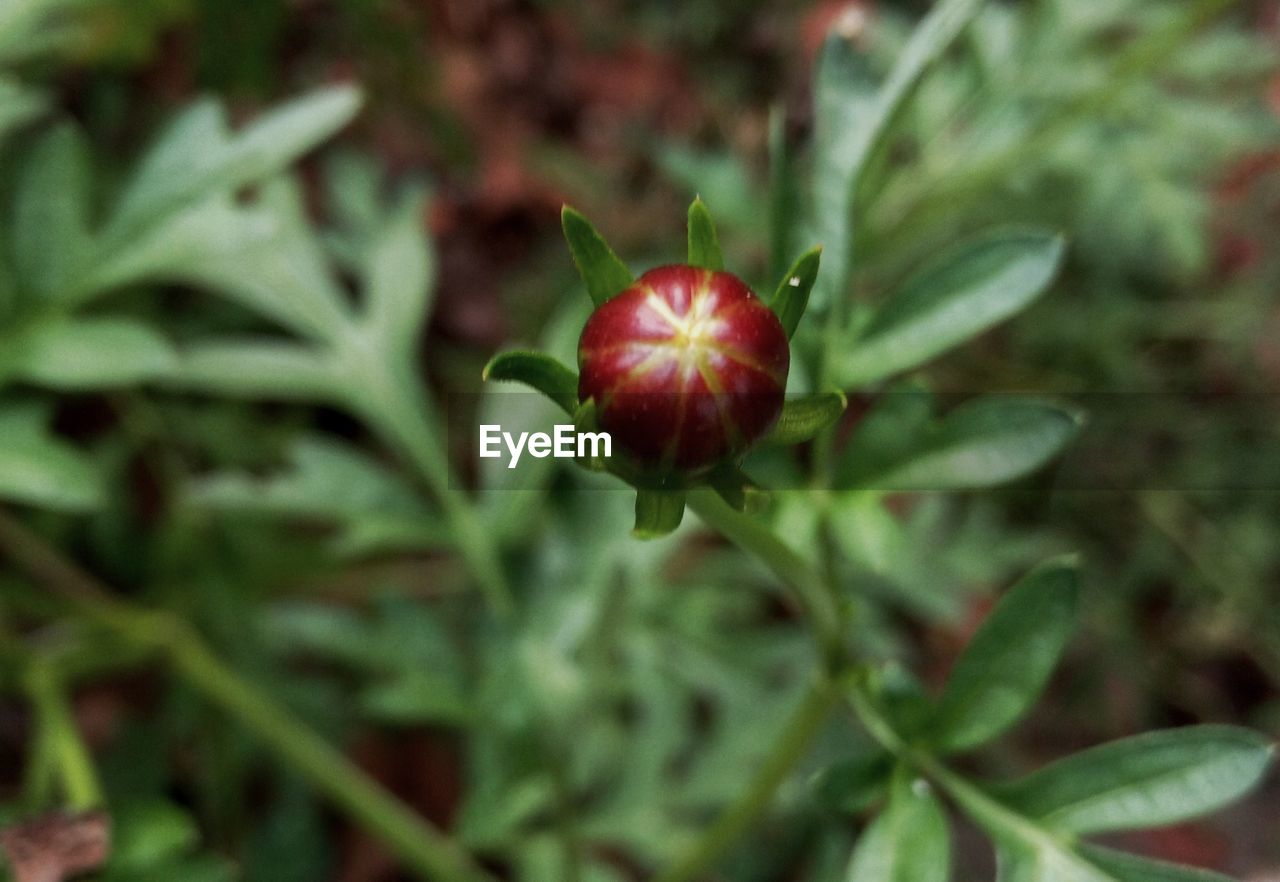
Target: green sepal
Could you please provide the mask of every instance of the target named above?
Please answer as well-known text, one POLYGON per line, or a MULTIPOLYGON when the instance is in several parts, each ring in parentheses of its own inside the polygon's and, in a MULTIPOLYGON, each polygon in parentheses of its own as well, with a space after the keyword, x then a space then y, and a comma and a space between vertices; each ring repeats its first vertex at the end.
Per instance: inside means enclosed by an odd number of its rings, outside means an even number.
POLYGON ((722 251, 713 219, 705 203, 698 195, 690 205, 688 211, 688 265, 716 271, 723 271, 725 265, 722 251))
POLYGON ((847 398, 841 391, 810 394, 786 401, 778 421, 773 430, 764 438, 764 443, 781 446, 797 444, 809 440, 839 420, 847 406, 847 398))
POLYGON ((780 281, 769 303, 770 308, 774 311, 785 330, 789 338, 793 336, 806 310, 812 290, 818 275, 823 246, 819 245, 802 254, 780 281))
MULTIPOLYGON (((572 413, 576 433, 595 432, 599 430, 596 414, 595 402, 593 398, 589 398, 577 406, 572 413)), ((592 471, 608 471, 608 464, 603 458, 595 457, 577 461, 580 465, 592 471)))
POLYGON ((595 228, 581 213, 566 205, 562 210, 562 229, 576 265, 594 304, 598 307, 631 285, 634 279, 630 271, 595 228))
POLYGON ((548 397, 568 414, 573 415, 578 408, 578 377, 576 373, 551 356, 538 352, 517 350, 501 353, 493 357, 483 370, 482 377, 485 381, 493 380, 519 382, 529 386, 548 397))
POLYGON ((707 478, 708 482, 727 504, 738 511, 745 511, 747 503, 747 493, 750 486, 750 481, 747 477, 737 466, 730 463, 725 463, 713 470, 707 478))
POLYGON ((635 510, 635 525, 632 532, 636 538, 644 540, 660 538, 670 534, 680 525, 684 512, 686 500, 686 492, 682 490, 666 490, 638 489, 635 510))

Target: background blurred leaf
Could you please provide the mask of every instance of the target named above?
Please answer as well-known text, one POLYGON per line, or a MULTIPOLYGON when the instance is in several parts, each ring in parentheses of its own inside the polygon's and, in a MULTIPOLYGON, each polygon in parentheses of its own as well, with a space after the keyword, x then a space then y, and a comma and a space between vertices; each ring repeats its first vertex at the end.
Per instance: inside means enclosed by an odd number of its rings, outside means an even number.
POLYGON ((104 487, 100 475, 80 451, 51 435, 47 428, 47 411, 40 406, 21 404, 0 404, 0 498, 61 511, 83 511, 97 507, 103 502, 104 487))
POLYGON ((123 386, 162 376, 174 369, 177 355, 169 342, 150 326, 131 319, 119 318, 52 318, 17 328, 7 339, 0 335, 7 351, 0 355, 0 385, 8 377, 63 391, 83 391, 123 386))
POLYGON ((914 779, 904 772, 897 775, 885 810, 864 832, 857 845, 847 875, 848 882, 945 882, 950 876, 950 847, 946 818, 940 805, 925 782, 914 779))
POLYGON ((904 282, 896 294, 876 312, 869 324, 849 343, 849 352, 837 364, 837 377, 846 388, 866 384, 923 363, 1013 315, 1043 293, 1057 272, 1063 253, 1063 240, 1048 233, 1010 231, 989 233, 969 241, 936 258, 904 282))

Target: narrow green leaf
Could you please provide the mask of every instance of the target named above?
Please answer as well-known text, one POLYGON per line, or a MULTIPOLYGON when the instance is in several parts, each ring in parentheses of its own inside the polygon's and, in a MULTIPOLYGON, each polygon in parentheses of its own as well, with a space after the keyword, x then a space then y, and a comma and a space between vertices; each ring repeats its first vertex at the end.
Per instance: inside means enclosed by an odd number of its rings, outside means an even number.
POLYGON ((686 495, 684 491, 670 491, 639 489, 637 493, 633 534, 636 538, 646 540, 660 538, 673 532, 681 523, 685 509, 686 495))
POLYGON ((750 485, 750 480, 737 465, 725 464, 713 470, 708 476, 707 481, 726 503, 738 511, 745 510, 747 502, 747 492, 750 485))
POLYGON ((1081 834, 1162 826, 1206 814, 1239 798, 1259 782, 1274 755, 1274 745, 1262 736, 1249 730, 1222 726, 1199 726, 1143 734, 1097 747, 1053 763, 1000 791, 999 795, 1006 804, 1051 828, 1081 834))
POLYGON ((1011 481, 1036 471, 1058 455, 1078 432, 1083 421, 1080 415, 1047 402, 995 396, 966 403, 941 420, 923 428, 900 449, 885 451, 879 457, 851 458, 841 472, 840 485, 848 488, 933 491, 990 487, 1011 481))
POLYGON ((809 440, 839 420, 847 406, 847 400, 843 393, 837 392, 816 393, 788 399, 785 403, 777 424, 765 438, 764 443, 775 445, 793 445, 809 440))
POLYGON ((0 406, 0 499, 62 511, 81 512, 96 508, 104 502, 103 482, 97 470, 80 451, 50 433, 47 427, 47 414, 43 408, 35 406, 0 406))
POLYGON ((724 260, 713 218, 699 195, 693 201, 688 210, 688 261, 689 265, 721 272, 724 268, 724 260))
POLYGON ((424 227, 425 193, 415 192, 405 196, 375 237, 370 247, 365 275, 365 297, 369 323, 377 335, 390 349, 403 354, 412 353, 430 312, 434 278, 434 253, 424 227))
POLYGON ((785 108, 781 104, 771 107, 769 119, 769 220, 770 254, 769 272, 771 277, 779 277, 785 272, 792 253, 797 229, 801 224, 799 181, 801 176, 796 173, 794 156, 788 140, 785 108))
POLYGON ((895 777, 886 809, 864 832, 856 847, 846 878, 847 882, 946 882, 950 876, 950 844, 945 814, 925 781, 914 778, 903 769, 895 777))
POLYGON ((1083 856, 1117 882, 1234 882, 1230 878, 1211 871, 1152 860, 1087 843, 1080 845, 1083 856))
POLYGON ((195 344, 182 353, 176 366, 164 380, 167 385, 189 390, 241 398, 262 398, 270 400, 335 403, 343 394, 347 379, 324 354, 301 345, 267 340, 242 339, 195 344))
POLYGON ((162 376, 175 369, 177 356, 170 343, 150 326, 129 319, 115 318, 53 318, 27 327, 14 339, 5 343, 8 350, 3 357, 5 373, 31 383, 62 391, 87 391, 123 386, 162 376))
POLYGON ((1031 837, 1029 841, 1018 841, 1001 845, 997 852, 997 882, 1121 882, 1117 878, 1097 867, 1045 833, 1032 826, 1025 832, 1031 837))
POLYGON ((583 215, 567 205, 562 210, 562 228, 576 265, 594 304, 599 306, 631 285, 633 278, 626 266, 610 248, 603 238, 583 215))
POLYGON ((1045 291, 1058 269, 1065 249, 1062 238, 1039 231, 1003 231, 985 234, 933 260, 905 282, 899 292, 879 310, 837 365, 839 381, 846 388, 864 385, 917 366, 984 331, 1023 309, 1045 291))
POLYGON ((485 381, 491 380, 520 382, 540 392, 552 400, 568 414, 573 415, 578 407, 578 377, 576 373, 551 356, 539 352, 525 351, 510 351, 495 355, 484 368, 482 376, 485 381))
POLYGON ((77 127, 65 122, 43 136, 32 149, 17 179, 12 230, 13 262, 23 288, 40 298, 51 300, 66 292, 89 256, 92 246, 89 230, 89 187, 90 169, 87 149, 77 127))
POLYGON ((853 262, 853 246, 859 209, 855 202, 863 187, 861 178, 928 71, 940 59, 980 9, 984 0, 940 0, 916 28, 881 87, 867 59, 855 45, 865 23, 866 12, 856 8, 836 23, 823 48, 815 81, 816 157, 814 200, 818 237, 829 251, 831 265, 816 293, 816 300, 824 309, 834 297, 842 296, 849 280, 853 262))
POLYGON ((0 146, 2 146, 9 135, 37 117, 47 109, 49 103, 46 94, 26 88, 17 81, 9 77, 0 75, 0 146))
POLYGON ((1038 567, 1011 589, 982 625, 954 668, 939 703, 931 733, 934 744, 942 750, 955 751, 971 748, 995 738, 1023 717, 1034 705, 1046 685, 1074 629, 1078 589, 1078 573, 1074 563, 1059 559, 1038 567))
POLYGON ((811 291, 818 277, 822 253, 822 246, 816 246, 800 256, 780 281, 769 303, 770 307, 778 317, 789 337, 793 337, 808 306, 811 291))
POLYGON ((128 187, 104 235, 113 249, 127 243, 142 231, 221 192, 228 192, 275 174, 342 128, 356 115, 362 101, 359 90, 351 86, 327 87, 291 102, 260 118, 235 136, 227 137, 222 111, 216 105, 203 101, 180 116, 144 160, 128 187))

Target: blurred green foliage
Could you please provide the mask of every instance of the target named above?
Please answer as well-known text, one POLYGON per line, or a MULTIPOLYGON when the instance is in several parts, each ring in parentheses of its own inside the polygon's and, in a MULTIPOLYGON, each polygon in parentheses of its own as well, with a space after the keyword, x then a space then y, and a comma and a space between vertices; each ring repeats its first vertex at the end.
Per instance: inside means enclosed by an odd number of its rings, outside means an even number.
MULTIPOLYGON (((687 524, 669 541, 642 544, 630 537, 632 499, 601 476, 544 463, 513 492, 504 470, 470 469, 450 447, 442 395, 451 381, 420 369, 450 342, 428 332, 440 266, 422 227, 431 191, 349 148, 305 159, 358 113, 357 90, 333 86, 241 121, 218 99, 188 99, 122 163, 113 118, 150 118, 122 75, 153 58, 174 26, 195 39, 190 89, 273 97, 292 10, 284 2, 0 0, 0 495, 35 533, 6 533, 9 556, 48 545, 97 574, 114 592, 104 612, 30 576, 68 573, 39 564, 0 570, 0 684, 32 710, 22 775, 4 778, 4 818, 106 802, 116 823, 114 854, 100 879, 325 879, 351 859, 326 806, 337 806, 423 877, 488 879, 461 848, 528 882, 690 877, 713 863, 732 880, 944 880, 950 851, 947 816, 921 774, 994 840, 1008 880, 1207 879, 1076 841, 1075 835, 1186 820, 1238 796, 1263 774, 1269 745, 1243 730, 1195 727, 1117 741, 1001 785, 968 777, 1015 778, 1049 757, 1014 734, 953 772, 942 757, 987 743, 1029 712, 1066 649, 1079 589, 1072 566, 1033 568, 985 620, 933 702, 938 636, 966 631, 985 595, 1060 549, 1084 550, 1091 658, 1066 658, 1090 688, 1049 697, 1073 726, 1064 748, 1178 721, 1265 722, 1256 700, 1243 709, 1160 674, 1241 653, 1262 671, 1270 702, 1280 679, 1276 463, 1255 448, 1275 434, 1275 404, 1200 419, 1185 390, 1272 394, 1277 367, 1264 358, 1280 266, 1268 241, 1280 177, 1263 171, 1225 211, 1220 181, 1235 162, 1277 144, 1277 119, 1261 103, 1276 51, 1223 4, 1096 0, 940 4, 924 26, 895 6, 837 24, 816 65, 811 139, 774 113, 767 189, 758 157, 668 139, 648 159, 714 208, 727 255, 762 278, 780 275, 803 243, 823 241, 822 275, 795 344, 794 389, 855 393, 847 424, 804 450, 761 449, 746 464, 761 485, 822 487, 780 492, 758 518, 699 508, 703 520, 749 548, 764 533, 837 588, 835 603, 854 612, 839 637, 866 663, 839 686, 865 725, 857 734, 813 681, 822 656, 773 556, 744 554, 687 524), (1175 437, 1169 492, 1055 492, 1043 467, 1082 438, 1080 410, 1057 399, 1092 390, 1157 393, 1133 434, 1175 437), (453 834, 400 816, 314 734, 361 752, 378 777, 453 834), (82 688, 108 697, 112 730, 85 750, 68 697, 82 688), (1095 697, 1113 677, 1127 678, 1137 707, 1121 720, 1096 712, 1095 697), (1195 489, 1222 462, 1255 468, 1259 490, 1195 489), (1222 235, 1260 250, 1243 268, 1220 266, 1222 235), (68 76, 89 78, 79 116, 64 109, 68 76), (714 840, 740 808, 753 834, 714 840), (1096 798, 1122 776, 1127 802, 1096 798), (1034 391, 1031 400, 953 393, 1034 391)), ((748 16, 747 4, 621 4, 629 23, 698 57, 705 78, 748 16)), ((417 64, 414 29, 376 3, 347 0, 315 27, 387 63, 364 66, 376 89, 417 64)), ((588 299, 574 290, 531 342, 569 363, 588 299)), ((478 407, 516 430, 547 425, 550 406, 487 388, 478 407)), ((543 273, 523 304, 561 293, 561 276, 543 273)), ((750 96, 741 67, 719 94, 750 96)))

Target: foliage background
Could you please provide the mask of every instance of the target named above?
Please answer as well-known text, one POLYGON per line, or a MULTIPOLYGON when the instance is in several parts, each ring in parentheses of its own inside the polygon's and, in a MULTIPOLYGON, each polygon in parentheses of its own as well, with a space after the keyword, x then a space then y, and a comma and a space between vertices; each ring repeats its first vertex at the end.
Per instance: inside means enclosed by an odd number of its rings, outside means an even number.
MULTIPOLYGON (((498 630, 480 609, 443 524, 466 517, 410 488, 402 463, 430 488, 483 481, 461 451, 431 460, 411 406, 361 410, 380 373, 421 365, 434 398, 480 390, 480 368, 510 341, 566 350, 585 306, 557 228, 561 203, 578 205, 640 267, 682 252, 682 207, 697 192, 713 207, 730 264, 753 282, 776 275, 777 230, 768 223, 769 143, 807 144, 814 133, 811 79, 825 32, 853 7, 867 16, 866 57, 887 71, 926 3, 574 2, 107 0, 72 4, 3 55, 14 80, 40 87, 42 105, 16 115, 0 156, 10 264, 44 297, 87 266, 74 309, 95 326, 66 341, 30 329, 14 286, 0 284, 0 468, 52 456, 53 485, 5 489, 25 521, 130 601, 181 615, 227 660, 420 812, 521 879, 559 879, 562 839, 588 844, 585 879, 637 879, 692 837, 706 808, 730 801, 800 687, 812 648, 761 570, 695 527, 656 545, 631 540, 627 494, 585 492, 549 471, 544 492, 483 496, 477 517, 507 540, 522 613, 517 629, 498 630), (119 196, 166 122, 201 95, 219 95, 237 129, 318 84, 361 83, 364 109, 331 92, 308 107, 296 145, 268 130, 240 151, 209 125, 179 166, 198 187, 201 155, 254 196, 158 229, 152 248, 119 196), (369 366, 349 393, 295 351, 205 351, 206 362, 176 364, 174 350, 232 336, 283 348, 280 323, 322 349, 347 339, 341 306, 321 328, 270 292, 347 304, 355 290, 403 361, 369 366), (391 254, 393 281, 433 298, 427 328, 379 295, 378 255, 391 254), (268 237, 237 266, 199 261, 199 247, 242 235, 268 237), (238 373, 295 382, 293 395, 227 378, 238 373), (261 201, 288 225, 245 234, 261 201), (312 273, 319 248, 339 267, 339 286, 312 273), (79 365, 64 353, 94 344, 102 358, 79 365), (273 177, 303 153, 292 184, 273 177), (404 243, 426 228, 430 252, 404 243), (47 243, 77 241, 92 258, 47 243)), ((1007 774, 1121 735, 1191 722, 1241 723, 1275 736, 1280 724, 1280 461, 1275 457, 1280 203, 1276 3, 1238 3, 1158 61, 1116 78, 1115 57, 1172 13, 1156 0, 999 5, 922 85, 880 174, 851 291, 870 305, 905 271, 958 237, 994 223, 1033 223, 1065 231, 1072 248, 1055 288, 1014 321, 937 361, 891 395, 854 397, 848 430, 888 399, 886 431, 910 434, 920 413, 979 391, 1026 391, 1062 397, 1098 415, 1065 464, 992 491, 895 496, 888 522, 848 499, 848 565, 869 595, 859 635, 875 657, 903 661, 935 689, 1000 590, 1034 562, 1063 550, 1084 555, 1083 628, 1038 712, 974 769, 1007 774), (1070 476, 1120 476, 1103 492, 1070 476)), ((133 665, 79 630, 15 572, 0 570, 4 635, 71 657, 73 710, 123 835, 136 836, 153 878, 395 880, 404 869, 273 753, 162 667, 133 665)), ((1263 880, 1280 873, 1280 786, 1273 777, 1247 801, 1215 818, 1118 838, 1134 851, 1263 880)), ((834 879, 866 815, 821 812, 798 774, 775 821, 728 854, 726 879, 834 879)), ((0 704, 0 798, 15 817, 27 806, 36 719, 19 689, 0 704)), ((814 497, 790 492, 773 513, 784 534, 816 545, 814 497)), ((988 851, 963 823, 957 827, 957 879, 992 877, 988 851)), ((815 772, 848 749, 828 732, 802 772, 815 772)), ((182 196, 143 187, 137 205, 163 206, 182 196)), ((791 230, 784 253, 813 238, 791 230)))

